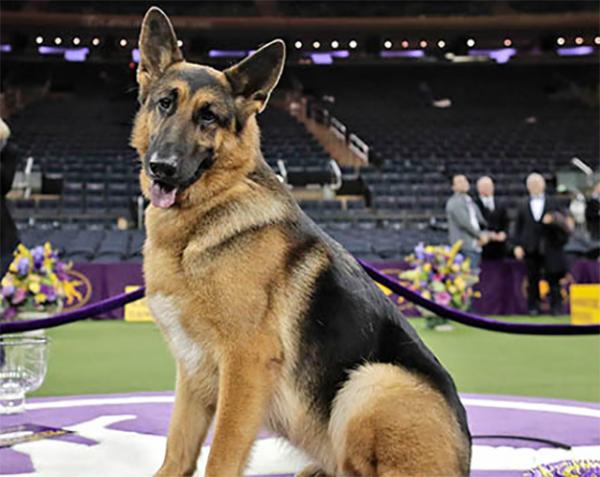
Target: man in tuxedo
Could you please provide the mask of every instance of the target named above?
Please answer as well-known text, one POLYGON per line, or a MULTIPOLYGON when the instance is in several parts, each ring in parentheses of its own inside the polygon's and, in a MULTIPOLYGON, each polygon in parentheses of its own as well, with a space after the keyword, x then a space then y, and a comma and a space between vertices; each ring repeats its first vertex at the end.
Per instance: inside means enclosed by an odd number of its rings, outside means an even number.
POLYGON ((478 179, 477 184, 477 195, 474 200, 487 224, 490 241, 482 247, 482 259, 500 259, 505 258, 507 234, 509 226, 509 220, 506 208, 499 203, 494 195, 494 184, 491 178, 487 176, 483 176, 478 179))
POLYGON ((595 185, 591 195, 586 204, 585 215, 587 226, 591 240, 600 242, 600 181, 595 184, 595 185))
POLYGON ((527 180, 528 198, 520 204, 517 214, 515 228, 515 244, 514 255, 519 260, 524 260, 527 269, 528 285, 528 306, 530 315, 538 315, 540 302, 539 283, 543 271, 550 287, 550 293, 551 311, 554 316, 562 313, 562 299, 559 281, 567 271, 567 263, 564 251, 564 246, 568 240, 569 230, 566 224, 566 217, 559 210, 556 204, 545 195, 545 180, 540 174, 534 173, 528 176, 527 180))

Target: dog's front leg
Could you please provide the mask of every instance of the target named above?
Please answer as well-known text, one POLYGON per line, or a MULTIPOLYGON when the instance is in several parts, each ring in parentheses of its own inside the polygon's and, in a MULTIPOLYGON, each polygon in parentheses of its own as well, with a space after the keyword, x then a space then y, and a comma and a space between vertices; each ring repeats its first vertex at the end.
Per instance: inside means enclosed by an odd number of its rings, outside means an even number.
POLYGON ((219 377, 219 393, 215 433, 208 462, 206 477, 237 477, 242 475, 253 443, 263 421, 272 391, 280 374, 283 360, 278 341, 267 336, 247 337, 245 345, 229 350, 220 364, 219 377))
POLYGON ((154 477, 185 477, 194 475, 201 447, 213 418, 216 406, 218 379, 216 367, 203 360, 203 366, 191 373, 184 367, 182 363, 178 363, 177 370, 176 395, 168 434, 166 454, 162 466, 154 477))

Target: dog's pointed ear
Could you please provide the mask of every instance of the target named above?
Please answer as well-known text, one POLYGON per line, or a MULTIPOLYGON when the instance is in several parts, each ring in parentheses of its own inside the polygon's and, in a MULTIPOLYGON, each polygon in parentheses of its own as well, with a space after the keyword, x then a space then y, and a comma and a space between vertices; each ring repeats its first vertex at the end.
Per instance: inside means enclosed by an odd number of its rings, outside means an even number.
POLYGON ((139 40, 140 60, 137 72, 137 80, 140 87, 140 97, 143 97, 149 83, 155 79, 161 76, 168 67, 177 62, 183 61, 183 56, 179 47, 173 27, 170 21, 164 12, 160 9, 156 7, 151 7, 146 14, 143 20, 139 40))
POLYGON ((278 83, 284 67, 286 52, 285 43, 278 38, 263 46, 254 53, 235 65, 223 71, 231 86, 233 95, 244 103, 243 108, 246 117, 254 113, 260 113, 265 108, 271 93, 278 83))

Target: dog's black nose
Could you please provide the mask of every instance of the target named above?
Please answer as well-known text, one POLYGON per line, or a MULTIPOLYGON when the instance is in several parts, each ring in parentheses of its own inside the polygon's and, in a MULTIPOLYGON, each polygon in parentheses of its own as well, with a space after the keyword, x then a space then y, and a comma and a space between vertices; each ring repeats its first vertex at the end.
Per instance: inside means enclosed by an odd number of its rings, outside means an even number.
POLYGON ((154 159, 149 162, 149 166, 150 170, 156 177, 161 178, 170 178, 174 176, 176 172, 176 167, 172 161, 165 161, 157 159, 154 159))

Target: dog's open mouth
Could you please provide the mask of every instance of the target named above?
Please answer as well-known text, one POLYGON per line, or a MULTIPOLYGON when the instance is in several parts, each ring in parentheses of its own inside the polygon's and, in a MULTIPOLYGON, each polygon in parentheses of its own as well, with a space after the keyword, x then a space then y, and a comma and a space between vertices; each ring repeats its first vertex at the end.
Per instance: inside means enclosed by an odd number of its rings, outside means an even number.
POLYGON ((151 202, 153 206, 166 209, 170 207, 175 203, 177 190, 176 186, 169 185, 163 182, 154 180, 152 183, 150 190, 150 196, 151 202))

